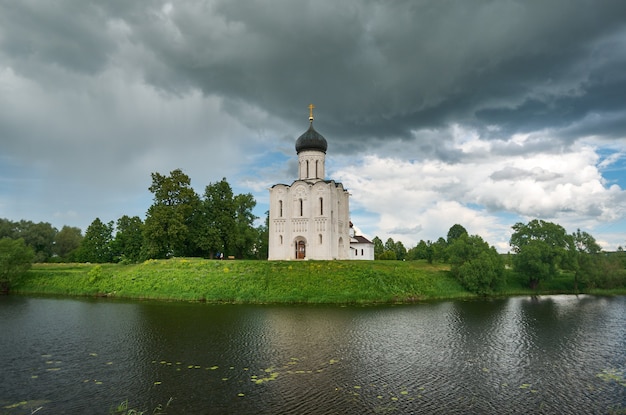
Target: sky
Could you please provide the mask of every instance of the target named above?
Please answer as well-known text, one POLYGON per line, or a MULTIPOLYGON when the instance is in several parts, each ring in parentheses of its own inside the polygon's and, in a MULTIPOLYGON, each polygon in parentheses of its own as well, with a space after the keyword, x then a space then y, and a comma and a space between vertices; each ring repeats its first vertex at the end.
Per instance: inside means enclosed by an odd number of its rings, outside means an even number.
POLYGON ((297 179, 295 140, 308 129, 309 103, 315 104, 315 129, 327 139, 326 176, 349 188, 351 220, 366 237, 392 238, 410 248, 419 242, 444 238, 452 225, 459 224, 505 253, 514 223, 540 219, 560 224, 570 233, 580 229, 593 235, 606 251, 626 244, 626 3, 622 0, 474 0, 338 1, 125 0, 0 0, 0 218, 50 223, 59 229, 66 225, 86 229, 93 220, 114 221, 124 215, 142 217, 152 203, 151 173, 182 169, 199 195, 207 185, 226 178, 236 194, 251 193, 257 202, 256 215, 264 219, 271 185, 297 179))

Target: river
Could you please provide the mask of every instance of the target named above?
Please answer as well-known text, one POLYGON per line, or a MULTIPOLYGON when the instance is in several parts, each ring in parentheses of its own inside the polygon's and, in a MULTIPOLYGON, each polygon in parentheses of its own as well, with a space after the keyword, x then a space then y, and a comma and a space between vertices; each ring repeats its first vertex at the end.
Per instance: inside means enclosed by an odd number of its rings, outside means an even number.
POLYGON ((5 296, 0 298, 0 414, 106 414, 126 400, 129 407, 151 414, 155 408, 167 406, 166 414, 408 414, 625 413, 626 409, 626 297, 562 296, 523 297, 478 301, 441 301, 410 305, 384 306, 228 305, 5 296))

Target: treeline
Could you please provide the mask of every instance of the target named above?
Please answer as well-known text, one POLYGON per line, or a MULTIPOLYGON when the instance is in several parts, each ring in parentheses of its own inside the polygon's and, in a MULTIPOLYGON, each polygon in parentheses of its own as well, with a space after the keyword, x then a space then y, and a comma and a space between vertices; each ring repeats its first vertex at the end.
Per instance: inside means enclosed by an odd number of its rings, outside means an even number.
MULTIPOLYGON (((256 227, 253 212, 256 202, 251 194, 234 194, 226 179, 207 185, 202 196, 193 191, 189 177, 178 168, 167 175, 151 173, 152 183, 149 189, 154 196, 152 205, 147 209, 145 221, 138 217, 123 216, 116 221, 103 222, 97 217, 82 235, 80 228, 65 226, 59 231, 48 223, 35 223, 23 220, 18 222, 0 218, 0 282, 10 280, 10 276, 27 269, 31 262, 50 262, 133 263, 149 259, 176 257, 232 257, 240 259, 268 259, 268 229, 267 218, 263 225, 256 227)), ((384 244, 378 236, 373 239, 376 260, 421 260, 450 264, 451 273, 470 291, 480 294, 495 294, 505 283, 508 266, 534 290, 543 281, 559 276, 565 276, 572 279, 575 290, 581 289, 626 287, 626 256, 621 246, 616 253, 604 253, 592 235, 578 230, 570 235, 560 225, 535 219, 526 224, 515 223, 510 241, 511 254, 503 256, 478 235, 469 235, 462 225, 454 224, 445 236, 433 241, 421 241, 408 251, 401 242, 389 238, 384 244)))
POLYGON ((255 227, 254 222, 257 218, 252 212, 257 203, 251 194, 235 194, 226 179, 207 185, 203 194, 198 196, 192 188, 190 178, 178 168, 167 175, 152 173, 152 183, 149 189, 154 194, 153 203, 147 211, 145 222, 137 216, 123 216, 116 221, 104 222, 98 217, 87 227, 84 236, 80 228, 64 226, 60 231, 47 222, 36 223, 24 220, 14 222, 7 219, 0 219, 0 238, 20 239, 33 251, 33 262, 85 262, 100 263, 115 262, 132 263, 150 259, 158 259, 176 256, 189 256, 211 258, 221 256, 245 259, 253 258, 267 259, 267 224, 255 227))
POLYGON ((535 289, 543 282, 559 276, 572 279, 574 290, 600 288, 609 289, 626 287, 626 254, 621 246, 613 253, 603 252, 593 236, 579 229, 570 235, 558 224, 536 219, 526 224, 517 223, 512 227, 514 231, 510 239, 511 253, 505 256, 501 255, 478 235, 469 235, 462 225, 456 224, 451 227, 445 240, 442 236, 435 242, 422 240, 414 247, 407 251, 401 242, 395 242, 390 237, 384 244, 378 236, 373 239, 376 259, 425 260, 431 263, 436 262, 449 263, 453 274, 465 288, 472 292, 486 295, 496 293, 505 283, 507 265, 511 266, 517 277, 522 278, 530 288, 535 289))

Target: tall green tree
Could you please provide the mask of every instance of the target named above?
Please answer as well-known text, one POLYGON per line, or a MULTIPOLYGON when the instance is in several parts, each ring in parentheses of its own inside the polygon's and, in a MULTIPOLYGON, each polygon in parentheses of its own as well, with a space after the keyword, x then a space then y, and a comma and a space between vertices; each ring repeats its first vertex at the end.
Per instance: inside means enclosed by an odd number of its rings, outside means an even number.
POLYGON ((504 263, 502 259, 495 249, 477 235, 469 236, 466 232, 458 237, 453 239, 452 243, 448 248, 449 261, 451 265, 451 272, 461 283, 466 289, 477 294, 484 295, 488 295, 497 291, 504 284, 504 263))
POLYGON ((269 211, 265 211, 265 219, 262 225, 259 225, 256 229, 256 241, 253 249, 256 259, 268 259, 269 243, 269 211))
POLYGON ((385 248, 384 244, 381 239, 377 236, 375 236, 372 241, 374 245, 374 249, 375 259, 380 259, 381 255, 383 255, 385 248))
POLYGON ((142 252, 143 240, 143 221, 137 216, 130 217, 125 215, 117 219, 115 237, 112 243, 113 259, 117 262, 128 262, 135 263, 140 261, 142 252))
POLYGON ((601 251, 601 247, 596 241, 594 237, 588 233, 578 229, 572 235, 576 251, 575 270, 574 289, 578 290, 579 283, 584 283, 588 285, 593 285, 602 278, 602 273, 606 271, 606 258, 600 255, 601 251))
POLYGON ((510 242, 514 254, 512 259, 515 270, 527 279, 530 287, 535 290, 541 281, 550 279, 556 275, 559 269, 573 269, 576 253, 573 237, 569 235, 561 225, 535 219, 526 224, 518 223, 512 227, 514 231, 511 237, 510 242))
POLYGON ((63 261, 67 262, 76 260, 77 251, 81 244, 83 237, 80 228, 76 227, 71 227, 66 225, 59 231, 55 237, 54 250, 55 254, 63 261))
POLYGON ((170 172, 170 176, 165 176, 158 173, 152 173, 152 185, 148 188, 154 195, 153 203, 148 210, 143 228, 144 244, 143 242, 144 256, 148 258, 165 258, 171 256, 182 256, 189 255, 193 250, 192 241, 190 237, 190 226, 192 225, 195 211, 199 209, 200 203, 199 197, 192 188, 190 178, 179 169, 170 172))
MULTIPOLYGON (((384 251, 377 257, 375 256, 376 259, 387 260, 396 260, 397 258, 396 247, 396 242, 392 239, 394 238, 389 237, 385 243, 384 246, 384 251)), ((376 250, 376 245, 375 248, 376 250)))
POLYGON ((461 237, 461 236, 465 234, 466 236, 468 233, 467 231, 462 225, 458 224, 454 224, 449 230, 447 234, 447 244, 450 245, 457 239, 461 237))
POLYGON ((203 242, 202 246, 211 256, 219 252, 225 255, 234 255, 236 247, 235 235, 237 226, 236 215, 236 207, 233 192, 231 187, 225 177, 221 181, 207 185, 205 189, 203 202, 204 214, 206 218, 206 224, 203 233, 203 242))
POLYGON ((7 237, 14 239, 22 238, 26 244, 32 248, 35 254, 34 262, 45 262, 49 260, 54 253, 54 240, 58 231, 50 224, 46 222, 35 223, 31 221, 23 220, 17 222, 13 222, 7 219, 2 219, 0 222, 0 238, 7 237))
POLYGON ((0 240, 0 292, 9 292, 11 281, 15 278, 26 272, 31 266, 35 256, 34 251, 31 247, 27 246, 23 239, 13 239, 5 237, 0 240))
POLYGON ((112 237, 114 222, 103 223, 98 217, 88 227, 79 249, 78 258, 81 262, 102 263, 112 262, 113 257, 111 247, 112 237))
POLYGON ((7 238, 16 239, 18 238, 17 233, 17 228, 16 224, 12 221, 8 219, 4 218, 0 218, 0 238, 7 238))
POLYGON ((254 247, 257 236, 257 231, 254 227, 254 222, 257 218, 252 211, 257 204, 251 193, 237 195, 234 197, 235 219, 234 235, 232 237, 232 247, 234 254, 237 258, 252 258, 254 255, 254 247))
POLYGON ((385 251, 394 251, 395 253, 395 246, 396 244, 393 238, 389 237, 385 243, 384 246, 385 251))
POLYGON ((448 243, 443 237, 439 237, 437 241, 433 243, 433 259, 436 261, 444 262, 444 263, 448 262, 448 252, 447 254, 448 243))
POLYGON ((407 255, 407 251, 405 247, 401 241, 396 241, 394 245, 394 250, 396 257, 397 260, 405 260, 407 255))
POLYGON ((416 246, 410 249, 407 253, 407 259, 412 260, 420 260, 427 259, 428 255, 427 250, 428 250, 428 246, 424 240, 420 240, 416 246))

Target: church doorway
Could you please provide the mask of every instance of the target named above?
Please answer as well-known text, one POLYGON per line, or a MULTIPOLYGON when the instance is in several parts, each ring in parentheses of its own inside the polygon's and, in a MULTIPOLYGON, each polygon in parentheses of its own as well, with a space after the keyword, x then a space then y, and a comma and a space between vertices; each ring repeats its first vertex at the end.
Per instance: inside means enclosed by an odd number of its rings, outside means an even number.
POLYGON ((296 242, 296 259, 305 259, 306 253, 306 246, 305 241, 301 240, 296 242))

